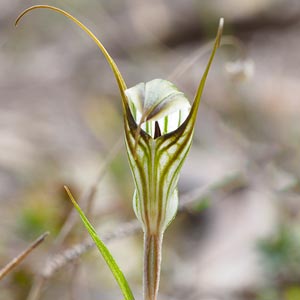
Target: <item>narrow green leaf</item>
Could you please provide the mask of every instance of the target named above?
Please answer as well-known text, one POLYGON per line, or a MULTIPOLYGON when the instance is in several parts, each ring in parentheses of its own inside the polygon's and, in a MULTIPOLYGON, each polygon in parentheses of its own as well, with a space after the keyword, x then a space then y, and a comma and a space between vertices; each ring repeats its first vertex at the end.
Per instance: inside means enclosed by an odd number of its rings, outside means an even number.
POLYGON ((97 234, 95 230, 75 200, 68 187, 64 186, 67 193, 74 206, 78 212, 81 218, 83 223, 88 231, 91 237, 94 241, 96 245, 107 264, 115 278, 126 300, 134 300, 134 297, 127 281, 124 275, 117 264, 113 257, 105 245, 101 240, 97 234))

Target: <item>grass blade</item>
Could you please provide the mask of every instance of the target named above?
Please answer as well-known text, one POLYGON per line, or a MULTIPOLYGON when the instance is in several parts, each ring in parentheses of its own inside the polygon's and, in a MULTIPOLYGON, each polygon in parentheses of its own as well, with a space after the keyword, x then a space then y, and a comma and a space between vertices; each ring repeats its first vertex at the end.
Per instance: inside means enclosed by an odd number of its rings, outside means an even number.
POLYGON ((80 216, 82 221, 96 245, 107 264, 115 278, 124 296, 125 300, 134 300, 134 297, 127 281, 124 275, 115 261, 113 257, 105 245, 101 240, 97 234, 95 230, 83 212, 75 200, 68 187, 64 186, 65 189, 69 197, 80 216))

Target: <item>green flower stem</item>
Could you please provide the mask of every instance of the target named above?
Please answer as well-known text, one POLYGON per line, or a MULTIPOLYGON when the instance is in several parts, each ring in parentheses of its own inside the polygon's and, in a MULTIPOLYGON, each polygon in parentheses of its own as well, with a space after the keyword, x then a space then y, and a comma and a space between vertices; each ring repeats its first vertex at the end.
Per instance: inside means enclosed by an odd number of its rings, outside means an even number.
POLYGON ((160 279, 161 258, 162 248, 163 234, 161 233, 156 234, 145 232, 144 235, 144 269, 143 286, 144 300, 156 300, 158 292, 160 279))

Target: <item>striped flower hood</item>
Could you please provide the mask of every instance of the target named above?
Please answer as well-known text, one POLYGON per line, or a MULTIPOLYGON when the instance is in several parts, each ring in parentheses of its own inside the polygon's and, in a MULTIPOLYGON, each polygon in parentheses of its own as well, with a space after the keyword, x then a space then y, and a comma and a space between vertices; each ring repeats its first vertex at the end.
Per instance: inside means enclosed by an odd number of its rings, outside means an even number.
MULTIPOLYGON (((141 83, 125 91, 132 116, 137 126, 141 126, 137 141, 134 134, 130 134, 130 130, 126 131, 126 144, 131 168, 135 183, 135 191, 133 199, 133 205, 136 216, 141 222, 145 230, 155 233, 164 231, 176 213, 178 205, 178 197, 177 186, 180 169, 191 143, 192 132, 183 134, 179 131, 176 135, 176 130, 181 126, 188 116, 191 108, 189 101, 171 82, 160 79, 155 79, 146 83, 141 83)), ((139 130, 138 127, 134 130, 139 130)))

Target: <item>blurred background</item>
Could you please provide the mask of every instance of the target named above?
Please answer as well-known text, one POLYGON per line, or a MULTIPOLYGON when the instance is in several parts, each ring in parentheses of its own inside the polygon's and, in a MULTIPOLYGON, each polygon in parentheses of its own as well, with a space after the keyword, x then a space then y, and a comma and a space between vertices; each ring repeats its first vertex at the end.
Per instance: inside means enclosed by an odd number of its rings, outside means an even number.
MULTIPOLYGON (((185 207, 165 233, 160 299, 213 300, 300 300, 300 294, 300 80, 300 0, 154 0, 150 1, 124 0, 59 0, 50 0, 42 3, 59 6, 71 13, 89 27, 103 43, 117 63, 129 87, 156 78, 170 79, 192 100, 207 61, 210 47, 221 16, 225 18, 224 45, 219 49, 211 70, 200 107, 193 146, 182 171, 179 186, 182 199, 194 193, 194 202, 185 207)), ((48 239, 20 265, 0 282, 0 300, 95 299, 121 299, 121 295, 108 269, 96 251, 92 250, 58 270, 42 282, 41 278, 53 256, 66 250, 86 239, 86 233, 76 215, 72 217, 70 204, 62 187, 67 184, 89 214, 100 235, 118 230, 134 217, 131 204, 133 185, 122 138, 122 115, 120 97, 113 75, 102 55, 89 37, 67 19, 51 11, 40 10, 29 13, 16 29, 13 22, 23 9, 42 2, 14 0, 0 0, 0 268, 14 257, 41 233, 51 231, 48 239), (69 226, 66 235, 61 232, 69 226)), ((142 299, 142 236, 140 232, 135 235, 114 238, 108 245, 132 286, 137 299, 142 299)))

